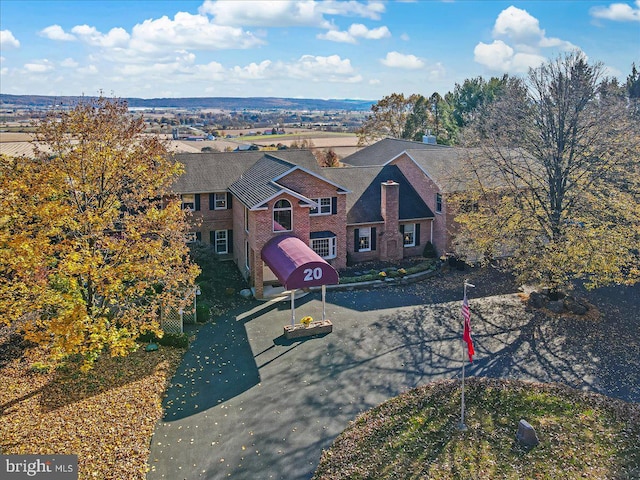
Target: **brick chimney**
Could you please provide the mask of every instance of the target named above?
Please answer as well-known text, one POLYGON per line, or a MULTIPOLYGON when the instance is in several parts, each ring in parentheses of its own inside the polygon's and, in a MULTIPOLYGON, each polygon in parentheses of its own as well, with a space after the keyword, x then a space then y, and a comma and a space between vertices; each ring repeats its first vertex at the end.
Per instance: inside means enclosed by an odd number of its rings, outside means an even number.
POLYGON ((395 261, 403 258, 403 247, 402 236, 399 230, 399 184, 391 179, 381 184, 381 214, 385 223, 382 235, 380 239, 380 259, 387 261, 395 261))
POLYGON ((399 205, 399 184, 391 179, 381 184, 381 213, 386 225, 390 227, 398 227, 399 205))

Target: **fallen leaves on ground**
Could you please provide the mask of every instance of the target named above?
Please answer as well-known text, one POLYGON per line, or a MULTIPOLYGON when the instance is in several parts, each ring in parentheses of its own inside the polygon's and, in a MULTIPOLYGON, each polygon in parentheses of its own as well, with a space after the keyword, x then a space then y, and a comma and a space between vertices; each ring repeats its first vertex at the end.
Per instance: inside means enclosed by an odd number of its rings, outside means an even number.
POLYGON ((32 368, 45 358, 38 350, 21 348, 19 336, 0 333, 0 349, 11 354, 0 358, 0 440, 0 451, 4 454, 78 454, 79 479, 144 479, 146 474, 150 440, 156 423, 162 414, 162 396, 168 382, 182 358, 183 350, 165 347, 153 352, 146 352, 142 349, 124 358, 101 358, 89 373, 82 373, 73 365, 48 371, 44 368, 32 368))
POLYGON ((460 382, 452 380, 439 381, 411 390, 360 415, 338 436, 329 450, 324 451, 313 479, 372 478, 380 479, 415 478, 445 479, 460 478, 492 479, 497 478, 636 478, 640 468, 640 406, 600 395, 578 391, 559 384, 543 384, 509 380, 469 378, 466 387, 466 431, 459 430, 461 395, 460 382), (535 428, 541 444, 534 447, 525 447, 515 440, 519 419, 527 419, 535 428))

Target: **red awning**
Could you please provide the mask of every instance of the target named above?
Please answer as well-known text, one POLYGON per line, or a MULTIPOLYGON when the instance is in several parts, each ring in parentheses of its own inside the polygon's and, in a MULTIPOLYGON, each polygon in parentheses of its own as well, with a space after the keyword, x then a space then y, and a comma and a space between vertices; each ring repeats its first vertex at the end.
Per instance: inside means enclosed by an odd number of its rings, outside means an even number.
POLYGON ((337 271, 300 239, 292 235, 283 235, 272 238, 262 249, 261 258, 270 268, 285 288, 289 290, 314 286, 337 284, 339 280, 337 271))

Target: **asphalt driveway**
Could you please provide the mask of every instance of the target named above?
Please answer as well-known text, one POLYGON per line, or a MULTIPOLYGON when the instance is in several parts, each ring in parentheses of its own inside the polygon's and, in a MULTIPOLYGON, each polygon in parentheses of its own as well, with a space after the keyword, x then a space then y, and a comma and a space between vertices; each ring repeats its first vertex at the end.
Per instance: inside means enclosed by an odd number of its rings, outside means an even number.
MULTIPOLYGON (((333 334, 290 342, 283 339, 283 325, 291 321, 288 301, 266 307, 256 301, 252 311, 236 312, 202 327, 172 382, 164 403, 166 417, 157 425, 151 447, 149 479, 309 479, 312 475, 322 452, 356 415, 404 391, 440 378, 459 378, 463 351, 460 310, 463 280, 467 276, 477 287, 469 291, 476 356, 466 375, 527 379, 546 382, 555 381, 633 401, 640 401, 640 323, 637 318, 638 288, 618 289, 599 299, 610 307, 597 322, 585 323, 584 319, 548 318, 524 308, 511 279, 491 271, 451 272, 412 285, 365 291, 328 292, 326 314, 334 323, 333 334), (616 308, 637 306, 632 316, 616 317, 616 308), (613 294, 622 297, 610 300, 613 294)), ((320 295, 312 293, 296 302, 296 316, 322 317, 320 295)))

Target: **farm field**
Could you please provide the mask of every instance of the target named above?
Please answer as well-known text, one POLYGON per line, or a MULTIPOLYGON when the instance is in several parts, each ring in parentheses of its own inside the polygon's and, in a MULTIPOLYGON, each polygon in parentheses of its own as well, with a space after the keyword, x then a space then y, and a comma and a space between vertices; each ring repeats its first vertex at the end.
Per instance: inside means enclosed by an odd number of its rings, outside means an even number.
MULTIPOLYGON (((171 140, 171 135, 162 135, 170 141, 169 150, 176 153, 200 153, 204 147, 210 147, 217 151, 234 150, 240 145, 249 144, 254 144, 264 147, 280 144, 290 146, 295 142, 299 144, 305 141, 310 142, 312 150, 332 149, 342 159, 358 150, 358 137, 354 134, 350 134, 299 129, 290 129, 287 134, 275 135, 259 135, 251 136, 245 135, 249 130, 230 130, 225 132, 233 138, 222 138, 210 141, 171 140)), ((30 142, 35 138, 31 133, 10 132, 0 132, 0 154, 12 156, 32 155, 32 146, 30 142)))
MULTIPOLYGON (((217 151, 235 150, 239 145, 254 144, 264 148, 273 145, 282 144, 288 147, 295 143, 299 145, 305 141, 311 144, 311 151, 319 150, 332 149, 341 159, 358 151, 358 138, 355 134, 319 131, 306 129, 286 129, 287 133, 272 135, 246 135, 251 130, 225 130, 225 135, 231 135, 231 138, 219 138, 215 140, 196 141, 182 140, 170 140, 171 150, 177 153, 195 153, 200 152, 202 148, 209 147, 217 151)), ((170 139, 172 137, 166 134, 166 138, 170 139)))

